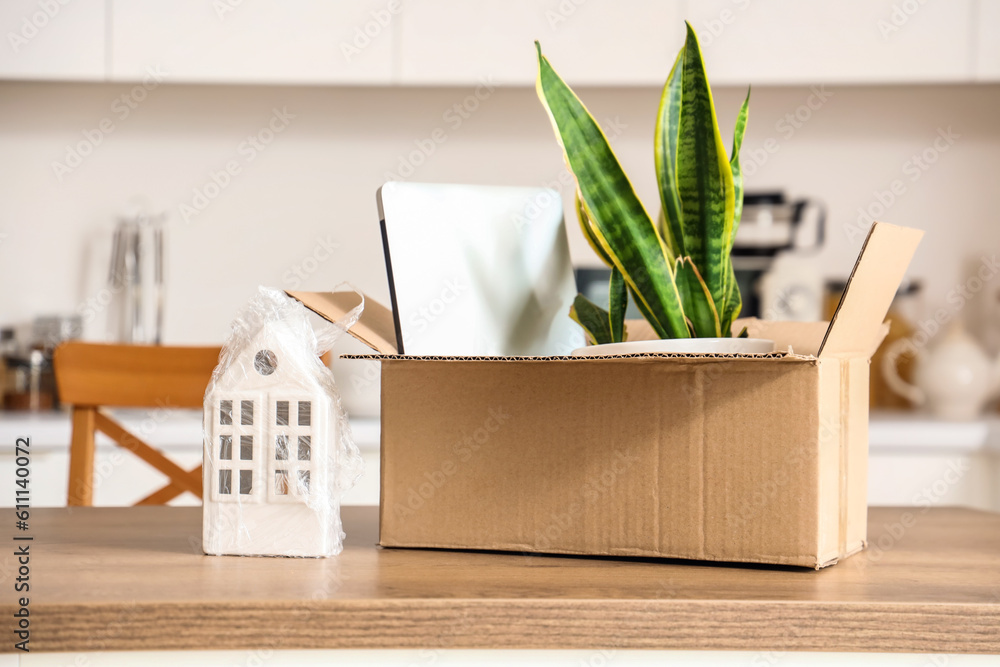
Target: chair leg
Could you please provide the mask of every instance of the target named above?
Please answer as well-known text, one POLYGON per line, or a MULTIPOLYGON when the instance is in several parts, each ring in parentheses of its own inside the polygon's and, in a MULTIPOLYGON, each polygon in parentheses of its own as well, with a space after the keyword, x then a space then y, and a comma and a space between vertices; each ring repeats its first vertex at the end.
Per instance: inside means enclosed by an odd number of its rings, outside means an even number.
POLYGON ((93 506, 94 461, 95 449, 95 421, 96 409, 92 407, 74 407, 72 411, 72 433, 70 449, 69 481, 67 502, 68 506, 93 506))
POLYGON ((136 506, 149 505, 165 505, 171 500, 184 493, 184 489, 172 484, 167 485, 135 503, 136 506))
MULTIPOLYGON (((162 505, 166 504, 171 500, 184 493, 186 489, 173 482, 172 482, 157 491, 137 502, 136 505, 162 505)), ((202 473, 202 465, 189 472, 192 476, 196 475, 200 477, 202 473)), ((202 494, 198 493, 198 498, 202 499, 202 494)))

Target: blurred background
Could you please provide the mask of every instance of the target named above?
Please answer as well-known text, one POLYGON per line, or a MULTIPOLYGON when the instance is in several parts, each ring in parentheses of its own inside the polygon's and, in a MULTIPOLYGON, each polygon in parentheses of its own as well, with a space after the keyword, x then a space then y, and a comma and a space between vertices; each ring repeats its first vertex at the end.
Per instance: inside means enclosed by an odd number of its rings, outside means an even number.
MULTIPOLYGON (((572 212, 573 185, 534 87, 535 41, 600 121, 649 210, 659 209, 651 144, 660 90, 690 23, 699 34, 726 143, 740 104, 752 85, 749 123, 742 153, 748 200, 738 258, 753 314, 780 319, 828 318, 873 219, 921 228, 928 232, 894 305, 893 333, 873 365, 871 498, 874 504, 956 503, 1000 509, 994 358, 1000 350, 1000 226, 993 198, 1000 146, 1000 0, 844 0, 833 4, 785 0, 481 0, 393 0, 250 2, 239 0, 5 0, 0 10, 7 45, 0 48, 0 172, 4 186, 0 209, 0 341, 6 361, 4 425, 50 435, 55 479, 69 430, 65 417, 51 418, 44 380, 49 347, 61 338, 177 344, 221 344, 236 310, 260 286, 327 291, 345 280, 387 304, 388 292, 374 193, 387 180, 545 186, 557 189, 572 212), (892 366, 901 379, 881 377, 892 366)), ((340 365, 338 379, 377 467, 377 368, 360 362, 340 365)), ((582 269, 601 268, 570 214, 566 218, 574 264, 582 269)), ((201 428, 174 415, 152 429, 166 447, 201 428)), ((371 470, 356 502, 377 502, 377 473, 371 470)))

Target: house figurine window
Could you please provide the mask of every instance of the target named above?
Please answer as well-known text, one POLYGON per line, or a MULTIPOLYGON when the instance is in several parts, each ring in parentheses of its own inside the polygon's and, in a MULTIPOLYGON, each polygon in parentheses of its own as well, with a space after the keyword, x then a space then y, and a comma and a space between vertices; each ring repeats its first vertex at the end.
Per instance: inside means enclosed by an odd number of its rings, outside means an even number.
MULTIPOLYGON (((234 393, 231 398, 219 398, 215 430, 217 461, 212 498, 220 502, 303 502, 307 500, 314 475, 313 437, 320 419, 314 418, 314 407, 317 397, 290 392, 286 394, 276 391, 247 396, 234 393)), ((268 374, 275 371, 272 363, 268 374)))
POLYGON ((312 408, 313 402, 312 398, 274 398, 272 412, 274 419, 268 468, 272 482, 271 496, 273 500, 303 500, 309 496, 313 469, 312 444, 313 431, 312 408))
POLYGON ((255 450, 258 438, 258 430, 255 426, 255 417, 260 411, 259 399, 237 397, 219 400, 213 442, 217 451, 217 462, 213 497, 221 501, 238 499, 246 501, 254 498, 257 474, 255 450))

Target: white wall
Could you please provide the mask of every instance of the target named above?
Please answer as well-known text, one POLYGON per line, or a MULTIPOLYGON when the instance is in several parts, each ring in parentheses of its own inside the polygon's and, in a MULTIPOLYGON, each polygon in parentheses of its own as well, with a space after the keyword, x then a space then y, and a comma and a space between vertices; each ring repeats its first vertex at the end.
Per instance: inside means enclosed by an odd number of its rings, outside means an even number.
MULTIPOLYGON (((449 88, 337 88, 159 85, 125 115, 120 97, 133 89, 113 84, 0 83, 0 286, 0 324, 24 322, 41 313, 73 313, 101 295, 114 217, 137 195, 170 212, 166 342, 175 343, 219 342, 235 310, 259 284, 324 290, 348 279, 377 298, 388 300, 373 193, 412 154, 420 164, 408 179, 530 185, 558 182, 563 163, 545 115, 531 88, 481 90, 449 88), (179 209, 232 159, 241 170, 206 208, 185 222, 179 209), (251 162, 239 144, 268 125, 274 108, 295 116, 251 162), (84 131, 104 137, 79 166, 59 178, 52 163, 66 161, 67 148, 85 141, 84 131), (338 247, 300 283, 291 271, 319 251, 327 237, 338 247), (463 118, 452 107, 464 103, 478 108, 463 118)), ((880 218, 929 230, 911 271, 927 280, 927 305, 945 304, 947 292, 966 277, 966 264, 1000 247, 1000 227, 994 193, 1000 147, 1000 85, 825 88, 832 95, 822 103, 808 87, 754 89, 744 155, 749 189, 784 187, 792 194, 823 197, 831 207, 831 231, 820 261, 827 276, 846 276, 864 236, 848 233, 863 208, 878 202, 876 192, 891 190, 894 179, 901 194, 880 218), (958 136, 926 171, 912 171, 911 156, 932 148, 939 131, 949 128, 958 136), (810 118, 794 127, 784 116, 797 113, 810 118)), ((657 208, 651 141, 659 90, 645 88, 579 90, 595 115, 619 128, 614 144, 650 210, 657 208)), ((726 138, 745 90, 717 89, 716 102, 726 138)), ((570 220, 574 254, 579 264, 596 261, 570 220)), ((103 313, 87 326, 87 336, 98 340, 105 336, 103 313)))

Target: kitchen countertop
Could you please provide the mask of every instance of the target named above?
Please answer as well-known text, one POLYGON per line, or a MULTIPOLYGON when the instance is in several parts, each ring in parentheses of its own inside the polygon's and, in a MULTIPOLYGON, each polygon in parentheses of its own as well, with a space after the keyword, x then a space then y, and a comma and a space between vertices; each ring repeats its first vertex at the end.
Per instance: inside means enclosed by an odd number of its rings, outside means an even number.
MULTIPOLYGON (((657 561, 377 548, 377 508, 344 508, 346 551, 333 559, 205 557, 200 550, 201 510, 181 507, 38 509, 31 514, 31 651, 114 651, 125 650, 349 648, 568 648, 859 651, 1000 653, 1000 514, 961 509, 870 509, 868 550, 824 571, 657 561)), ((15 609, 8 595, 0 610, 9 619, 15 609)), ((14 511, 2 510, 3 522, 14 527, 14 511)))

